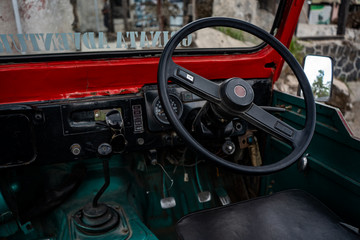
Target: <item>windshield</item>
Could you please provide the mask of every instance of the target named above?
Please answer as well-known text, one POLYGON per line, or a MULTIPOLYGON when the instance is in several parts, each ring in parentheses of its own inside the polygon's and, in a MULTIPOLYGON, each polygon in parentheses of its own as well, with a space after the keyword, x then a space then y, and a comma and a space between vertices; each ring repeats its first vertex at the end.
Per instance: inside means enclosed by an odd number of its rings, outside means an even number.
MULTIPOLYGON (((194 20, 206 17, 219 16, 237 18, 254 24, 268 31, 271 30, 279 1, 255 0, 223 1, 219 0, 50 0, 1 0, 0 5, 0 55, 17 55, 74 52, 118 51, 162 49, 173 34, 183 26, 194 20)), ((241 48, 258 46, 262 42, 255 37, 236 29, 220 27, 203 29, 190 35, 182 41, 179 47, 184 48, 241 48)))

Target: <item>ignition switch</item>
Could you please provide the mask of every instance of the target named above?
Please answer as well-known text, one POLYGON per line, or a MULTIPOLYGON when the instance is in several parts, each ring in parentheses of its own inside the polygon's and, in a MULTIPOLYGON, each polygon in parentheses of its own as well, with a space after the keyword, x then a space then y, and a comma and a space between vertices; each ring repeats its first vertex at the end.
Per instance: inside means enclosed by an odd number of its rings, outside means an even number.
POLYGON ((121 113, 116 109, 112 110, 111 109, 108 113, 107 111, 105 119, 107 125, 112 128, 121 130, 123 128, 124 124, 124 122, 121 113))

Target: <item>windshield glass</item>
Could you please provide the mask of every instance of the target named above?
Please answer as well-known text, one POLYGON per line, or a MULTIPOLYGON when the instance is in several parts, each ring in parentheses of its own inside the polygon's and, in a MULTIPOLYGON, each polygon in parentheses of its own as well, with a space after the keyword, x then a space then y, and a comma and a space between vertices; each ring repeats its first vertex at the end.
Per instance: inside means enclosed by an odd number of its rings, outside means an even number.
MULTIPOLYGON (((196 19, 214 16, 232 17, 252 23, 268 31, 272 28, 278 4, 278 0, 233 0, 229 1, 213 0, 21 0, 1 0, 0 5, 0 55, 46 54, 51 53, 138 50, 162 49, 173 34, 184 25, 196 19)), ((259 45, 262 41, 239 30, 220 27, 203 29, 189 36, 183 40, 179 47, 186 48, 226 48, 251 47, 259 45)))

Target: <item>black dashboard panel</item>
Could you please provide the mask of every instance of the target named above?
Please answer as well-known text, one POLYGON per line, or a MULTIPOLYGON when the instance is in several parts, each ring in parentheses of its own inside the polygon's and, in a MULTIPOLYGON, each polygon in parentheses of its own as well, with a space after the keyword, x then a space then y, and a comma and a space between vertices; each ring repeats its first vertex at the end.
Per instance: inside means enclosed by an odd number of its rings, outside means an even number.
MULTIPOLYGON (((14 166, 28 163, 36 159, 35 164, 58 162, 76 161, 98 156, 98 147, 104 143, 116 145, 125 151, 139 151, 184 144, 181 139, 166 121, 166 117, 159 106, 157 89, 156 85, 148 85, 143 87, 139 93, 113 96, 66 100, 42 103, 32 103, 21 105, 1 105, 0 110, 1 150, 2 154, 0 167, 14 166), (103 115, 114 109, 118 110, 122 116, 123 126, 121 130, 115 130, 106 125, 103 115), (161 114, 160 120, 156 113, 161 114)), ((174 108, 182 107, 179 119, 186 125, 193 118, 197 111, 204 105, 205 101, 184 89, 174 85, 169 85, 169 93, 177 99, 174 108)), ((271 87, 271 81, 267 79, 247 80, 253 87, 255 94, 255 103, 259 105, 268 105, 270 101, 271 87)))
POLYGON ((23 113, 11 113, 13 114, 0 115, 0 126, 2 126, 0 129, 0 149, 1 153, 0 162, 0 166, 4 167, 8 167, 31 163, 31 162, 35 160, 37 154, 34 130, 31 121, 27 115, 23 113))

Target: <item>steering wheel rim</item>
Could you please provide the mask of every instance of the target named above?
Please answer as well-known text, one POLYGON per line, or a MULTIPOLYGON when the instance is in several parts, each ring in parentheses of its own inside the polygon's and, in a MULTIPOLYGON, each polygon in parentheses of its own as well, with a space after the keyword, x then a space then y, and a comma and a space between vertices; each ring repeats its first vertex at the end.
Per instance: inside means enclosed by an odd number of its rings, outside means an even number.
POLYGON ((185 26, 174 35, 166 45, 160 58, 158 69, 158 90, 162 105, 170 123, 171 123, 179 135, 196 151, 205 157, 225 167, 241 173, 259 175, 270 174, 279 171, 288 167, 301 157, 310 143, 315 129, 316 118, 315 104, 311 89, 306 76, 302 68, 297 61, 285 46, 278 40, 267 32, 256 26, 240 20, 222 17, 211 17, 201 19, 190 23, 185 26), (221 26, 239 29, 254 35, 268 44, 283 57, 293 71, 303 92, 306 109, 306 116, 305 125, 302 130, 297 130, 276 118, 272 115, 260 110, 255 104, 251 103, 242 108, 234 103, 239 109, 235 110, 234 114, 238 114, 242 118, 257 126, 273 135, 282 137, 290 142, 293 147, 292 152, 284 158, 274 163, 257 167, 241 165, 225 160, 212 153, 205 148, 187 131, 171 108, 167 91, 169 79, 191 92, 200 95, 206 100, 210 101, 220 106, 226 110, 231 111, 232 107, 225 109, 229 102, 232 103, 233 96, 229 96, 228 88, 232 89, 237 86, 244 86, 250 95, 252 90, 249 89, 244 80, 240 79, 229 79, 225 84, 221 84, 218 88, 210 81, 176 64, 172 60, 172 56, 175 49, 180 42, 191 33, 203 28, 221 26), (258 116, 261 119, 271 118, 271 123, 266 123, 264 127, 257 119, 253 120, 258 116), (293 143, 291 140, 290 134, 295 135, 293 143))

